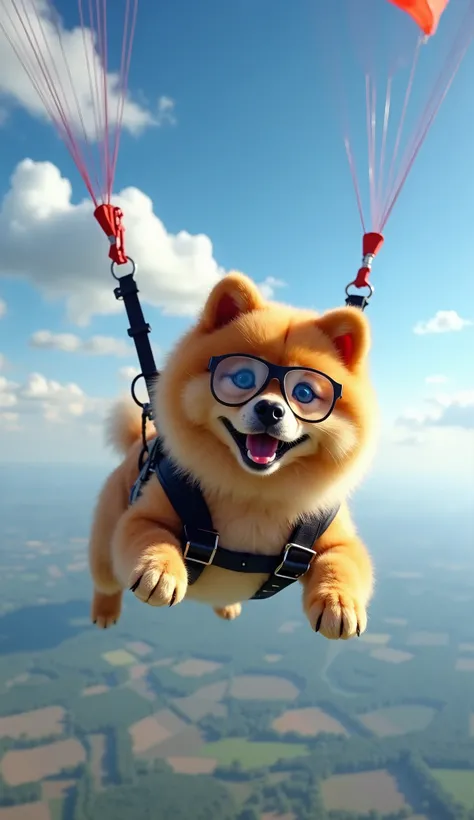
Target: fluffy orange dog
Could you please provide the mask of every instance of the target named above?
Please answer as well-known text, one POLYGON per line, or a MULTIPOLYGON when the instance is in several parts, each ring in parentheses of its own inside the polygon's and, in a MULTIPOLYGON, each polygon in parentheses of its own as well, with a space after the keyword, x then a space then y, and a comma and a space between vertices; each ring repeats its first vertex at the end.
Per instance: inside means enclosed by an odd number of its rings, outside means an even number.
MULTIPOLYGON (((316 544, 317 555, 302 579, 303 607, 312 628, 331 639, 349 638, 366 630, 366 609, 372 594, 373 575, 370 557, 354 528, 346 503, 347 495, 360 478, 371 454, 375 402, 368 375, 369 330, 365 316, 356 308, 339 308, 319 316, 313 312, 265 301, 252 281, 238 273, 224 277, 210 294, 197 324, 176 344, 161 374, 154 399, 156 417, 165 450, 182 471, 198 481, 223 545, 228 549, 277 556, 299 518, 338 502, 341 506, 334 520, 316 544), (272 364, 282 368, 272 372, 272 364)), ((131 589, 140 600, 153 606, 176 605, 186 597, 210 604, 221 618, 232 619, 240 615, 242 601, 252 598, 266 578, 209 566, 191 587, 180 546, 182 525, 155 474, 147 483, 140 498, 129 507, 129 492, 138 475, 137 460, 140 449, 140 418, 124 406, 115 410, 110 432, 111 441, 127 455, 107 480, 98 502, 90 540, 90 564, 94 585, 92 620, 104 629, 119 618, 123 589, 131 589)))

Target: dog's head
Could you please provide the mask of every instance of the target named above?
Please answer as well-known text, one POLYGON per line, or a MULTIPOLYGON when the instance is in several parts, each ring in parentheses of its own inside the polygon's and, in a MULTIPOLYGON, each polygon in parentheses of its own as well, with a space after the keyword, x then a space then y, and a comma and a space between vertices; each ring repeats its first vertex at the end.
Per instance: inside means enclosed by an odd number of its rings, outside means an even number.
POLYGON ((158 383, 156 402, 157 423, 169 452, 179 465, 199 480, 202 486, 238 495, 263 494, 275 498, 283 492, 306 496, 350 484, 369 449, 374 418, 374 400, 367 372, 369 329, 364 315, 355 308, 335 309, 322 315, 266 301, 252 281, 241 274, 229 274, 214 287, 196 325, 183 338, 169 356, 158 383))

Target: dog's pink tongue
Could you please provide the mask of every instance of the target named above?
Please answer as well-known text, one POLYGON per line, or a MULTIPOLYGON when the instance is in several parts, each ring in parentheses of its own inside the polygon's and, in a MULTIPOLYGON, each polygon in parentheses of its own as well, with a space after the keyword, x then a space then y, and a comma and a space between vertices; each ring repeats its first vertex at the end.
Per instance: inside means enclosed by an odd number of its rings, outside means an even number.
POLYGON ((262 464, 268 464, 273 460, 278 446, 278 440, 264 433, 262 434, 253 434, 247 435, 246 442, 246 446, 248 455, 255 463, 262 464))

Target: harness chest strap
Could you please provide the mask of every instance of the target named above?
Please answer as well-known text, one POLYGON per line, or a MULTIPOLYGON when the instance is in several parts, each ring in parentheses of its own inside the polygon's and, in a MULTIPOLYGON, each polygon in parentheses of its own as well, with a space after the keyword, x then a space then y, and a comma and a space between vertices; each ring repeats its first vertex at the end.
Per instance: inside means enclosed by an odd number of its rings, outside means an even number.
POLYGON ((137 500, 146 481, 155 473, 172 506, 183 523, 183 556, 187 567, 189 584, 195 583, 207 566, 213 565, 230 571, 268 575, 267 579, 254 596, 256 600, 267 599, 296 581, 306 573, 316 554, 314 544, 328 528, 337 514, 339 507, 311 516, 296 526, 279 556, 269 556, 228 550, 219 545, 219 535, 214 528, 210 513, 198 486, 182 475, 170 459, 163 454, 159 437, 151 449, 149 458, 131 492, 130 504, 137 500))

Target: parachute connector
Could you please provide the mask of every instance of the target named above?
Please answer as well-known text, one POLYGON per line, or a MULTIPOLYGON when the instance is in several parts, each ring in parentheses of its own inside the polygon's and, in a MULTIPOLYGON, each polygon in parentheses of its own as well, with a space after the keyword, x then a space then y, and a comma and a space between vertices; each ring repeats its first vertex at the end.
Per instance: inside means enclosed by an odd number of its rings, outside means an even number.
POLYGON ((356 278, 346 286, 345 292, 347 297, 345 305, 357 307, 363 310, 367 307, 369 301, 373 294, 374 289, 369 280, 373 262, 384 242, 384 238, 382 234, 375 232, 364 233, 363 239, 362 258, 362 264, 358 271, 356 278), (350 294, 349 289, 353 286, 359 289, 368 288, 369 293, 366 295, 350 294))
POLYGON ((121 209, 110 204, 101 204, 94 210, 94 216, 100 226, 106 235, 110 244, 109 257, 115 265, 120 265, 124 264, 128 261, 124 245, 124 235, 125 229, 123 225, 123 213, 121 209))

